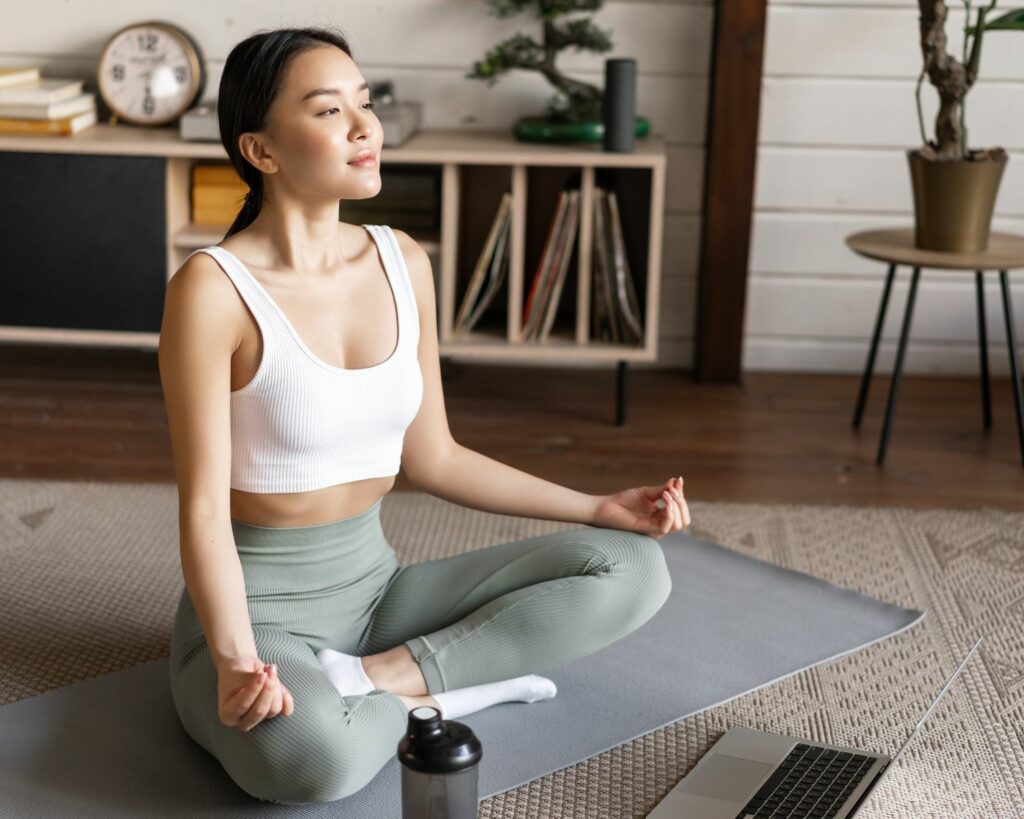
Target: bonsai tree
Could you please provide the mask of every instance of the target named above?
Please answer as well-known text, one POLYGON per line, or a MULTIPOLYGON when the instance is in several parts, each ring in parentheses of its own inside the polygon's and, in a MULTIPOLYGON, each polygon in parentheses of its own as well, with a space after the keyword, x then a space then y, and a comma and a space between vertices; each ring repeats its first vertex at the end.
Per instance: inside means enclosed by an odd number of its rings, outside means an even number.
POLYGON ((923 147, 920 154, 928 158, 947 160, 984 158, 1005 153, 1001 150, 969 152, 967 146, 967 131, 965 123, 965 97, 977 78, 984 31, 1004 29, 1024 30, 1024 9, 1014 10, 988 22, 986 16, 995 8, 997 0, 975 9, 975 23, 971 24, 971 0, 963 0, 966 14, 962 56, 960 61, 947 52, 944 26, 948 11, 944 0, 918 0, 920 33, 923 64, 916 86, 917 111, 923 147), (926 73, 939 94, 939 108, 935 123, 935 141, 929 140, 926 134, 921 103, 921 84, 926 73))
POLYGON ((603 89, 566 76, 554 65, 558 52, 568 47, 600 53, 608 52, 612 47, 609 33, 597 28, 588 16, 560 22, 559 18, 578 12, 594 12, 603 5, 603 0, 488 0, 489 10, 502 19, 530 8, 543 23, 543 40, 539 42, 528 34, 518 33, 493 47, 481 61, 476 61, 467 78, 487 80, 488 86, 493 86, 500 75, 515 68, 538 71, 561 93, 548 101, 547 114, 552 120, 560 122, 576 122, 601 119, 603 89))

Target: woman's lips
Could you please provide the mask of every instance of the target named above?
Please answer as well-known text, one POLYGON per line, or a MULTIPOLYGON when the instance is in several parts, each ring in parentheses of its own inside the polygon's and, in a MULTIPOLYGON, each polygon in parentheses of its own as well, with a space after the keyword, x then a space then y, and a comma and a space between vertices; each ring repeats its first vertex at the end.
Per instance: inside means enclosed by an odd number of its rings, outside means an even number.
POLYGON ((354 160, 347 163, 351 166, 356 167, 371 167, 376 165, 377 163, 376 157, 371 155, 358 160, 354 160))

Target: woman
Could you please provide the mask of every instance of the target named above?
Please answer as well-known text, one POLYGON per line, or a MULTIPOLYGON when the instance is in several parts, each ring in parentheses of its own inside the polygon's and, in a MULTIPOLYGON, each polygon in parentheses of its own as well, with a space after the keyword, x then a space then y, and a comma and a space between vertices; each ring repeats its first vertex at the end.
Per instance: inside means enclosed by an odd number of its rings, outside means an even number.
POLYGON ((343 36, 327 29, 283 29, 255 34, 237 45, 225 61, 218 102, 221 137, 233 165, 251 189, 224 241, 191 254, 168 283, 158 352, 178 483, 183 587, 174 624, 169 667, 174 704, 187 734, 217 758, 238 786, 259 799, 295 804, 336 800, 362 788, 394 754, 413 706, 434 705, 448 718, 506 701, 531 702, 554 695, 554 683, 533 673, 567 663, 612 643, 648 620, 663 604, 672 585, 657 538, 689 523, 681 478, 601 497, 579 493, 503 465, 456 444, 448 430, 440 379, 432 272, 425 252, 404 232, 380 225, 349 225, 338 221, 338 201, 377 195, 382 134, 364 79, 343 36), (400 462, 417 488, 488 511, 587 524, 575 530, 491 546, 444 559, 401 567, 380 526, 381 499, 392 487, 400 462))

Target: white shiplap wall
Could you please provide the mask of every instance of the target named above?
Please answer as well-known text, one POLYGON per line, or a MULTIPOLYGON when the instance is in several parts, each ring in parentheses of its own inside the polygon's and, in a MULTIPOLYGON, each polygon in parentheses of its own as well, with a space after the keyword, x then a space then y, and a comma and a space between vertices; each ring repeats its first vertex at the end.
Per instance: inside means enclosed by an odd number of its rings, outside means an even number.
MULTIPOLYGON (((748 370, 862 371, 887 266, 858 257, 844 245, 844 237, 855 230, 913 224, 912 198, 905 149, 920 144, 913 91, 921 64, 917 4, 911 0, 844 1, 838 0, 770 2, 767 25, 743 366, 748 370)), ((1016 32, 989 32, 984 43, 979 80, 966 98, 970 147, 1003 145, 1011 154, 996 206, 993 228, 1024 233, 1024 39, 1016 32)), ((976 374, 979 370, 973 275, 925 269, 921 275, 904 372, 976 374)), ((891 371, 911 271, 902 266, 890 302, 876 372, 891 371)), ((989 273, 986 299, 991 371, 1008 373, 1004 323, 995 273, 989 273)), ((950 50, 959 56, 964 15, 959 3, 951 3, 946 29, 950 50)), ((1024 272, 1010 272, 1018 336, 1024 339, 1024 272)), ((935 92, 926 80, 922 92, 929 136, 937 107, 935 92)))
MULTIPOLYGON (((212 71, 206 97, 215 97, 223 62, 233 45, 256 30, 279 26, 333 25, 349 36, 357 62, 370 80, 393 79, 397 96, 424 102, 424 127, 508 128, 520 116, 540 112, 554 89, 534 72, 514 71, 492 88, 463 76, 492 45, 519 30, 539 33, 539 23, 524 15, 501 20, 489 14, 487 3, 443 0, 380 0, 364 3, 333 3, 299 0, 286 4, 235 0, 162 2, 101 3, 79 0, 3 0, 4 18, 17 23, 0 26, 0 65, 40 62, 44 75, 94 77, 96 59, 108 37, 124 24, 159 18, 181 25, 199 40, 212 71)), ((669 143, 663 255, 663 284, 659 328, 659 366, 691 367, 708 74, 713 16, 712 0, 609 0, 594 18, 598 26, 611 30, 615 50, 605 55, 564 53, 558 64, 574 76, 598 85, 603 84, 603 63, 607 57, 635 57, 638 61, 638 110, 669 143)))

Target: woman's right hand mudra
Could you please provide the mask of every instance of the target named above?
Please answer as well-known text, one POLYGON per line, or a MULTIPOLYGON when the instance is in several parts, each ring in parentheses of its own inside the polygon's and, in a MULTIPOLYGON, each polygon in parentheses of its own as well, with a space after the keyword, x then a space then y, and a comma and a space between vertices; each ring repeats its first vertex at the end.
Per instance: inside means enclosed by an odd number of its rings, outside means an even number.
POLYGON ((293 697, 277 676, 276 666, 265 664, 257 658, 246 661, 237 661, 218 668, 218 715, 223 724, 246 732, 263 720, 275 717, 279 714, 290 716, 294 709, 293 697))

